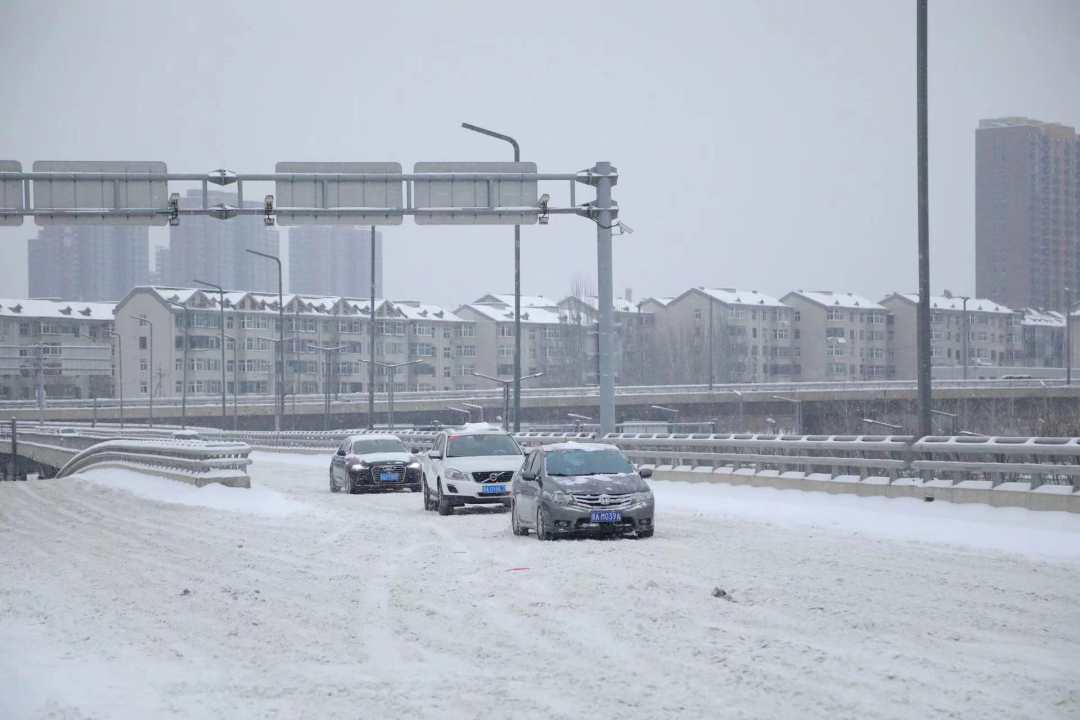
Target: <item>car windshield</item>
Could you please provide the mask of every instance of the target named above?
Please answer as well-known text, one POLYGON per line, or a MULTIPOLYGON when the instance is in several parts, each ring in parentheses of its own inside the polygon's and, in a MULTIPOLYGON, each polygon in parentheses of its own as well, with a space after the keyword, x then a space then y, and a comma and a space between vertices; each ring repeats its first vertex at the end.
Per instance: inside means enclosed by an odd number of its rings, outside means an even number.
POLYGON ((510 455, 522 455, 521 450, 514 439, 508 435, 502 434, 474 434, 470 435, 451 435, 448 440, 446 457, 464 457, 510 455))
POLYGON ((634 468, 620 451, 614 449, 610 450, 567 450, 548 452, 546 456, 547 475, 552 476, 576 476, 596 474, 624 474, 633 472, 634 468))
POLYGON ((368 439, 355 441, 352 446, 352 453, 357 454, 389 452, 407 452, 400 440, 393 438, 380 438, 378 439, 368 439))

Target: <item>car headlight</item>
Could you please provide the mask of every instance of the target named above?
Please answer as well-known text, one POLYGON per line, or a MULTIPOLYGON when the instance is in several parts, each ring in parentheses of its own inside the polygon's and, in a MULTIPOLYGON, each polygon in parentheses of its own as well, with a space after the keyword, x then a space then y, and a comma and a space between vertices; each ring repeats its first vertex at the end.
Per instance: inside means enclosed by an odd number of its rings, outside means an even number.
POLYGON ((363 471, 368 469, 368 464, 365 462, 361 462, 359 463, 355 463, 349 466, 349 472, 358 472, 363 471))
POLYGON ((447 480, 452 480, 463 481, 471 479, 465 472, 455 468, 447 468, 445 472, 447 480))
POLYGON ((419 461, 412 461, 414 462, 411 462, 406 466, 410 469, 420 469, 421 465, 419 461))
POLYGON ((574 497, 572 494, 562 491, 554 491, 550 497, 552 502, 561 505, 572 505, 574 502, 574 497))
POLYGON ((637 503, 641 504, 645 504, 653 500, 653 493, 647 490, 647 491, 633 493, 633 500, 637 503))

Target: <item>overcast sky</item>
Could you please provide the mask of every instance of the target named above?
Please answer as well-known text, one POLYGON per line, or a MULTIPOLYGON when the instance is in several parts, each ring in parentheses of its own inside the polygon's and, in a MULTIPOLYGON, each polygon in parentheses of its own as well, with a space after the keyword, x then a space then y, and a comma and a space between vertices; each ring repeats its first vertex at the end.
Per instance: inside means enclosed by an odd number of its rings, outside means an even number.
MULTIPOLYGON (((279 160, 400 161, 408 171, 416 161, 509 159, 509 146, 459 129, 464 120, 514 135, 542 172, 576 171, 608 159, 621 171, 615 197, 635 234, 615 239, 616 293, 632 287, 636 297, 677 294, 691 285, 732 286, 779 294, 792 289, 845 289, 878 298, 888 291, 915 289, 915 3, 910 0, 830 2, 432 2, 152 2, 5 0, 0 7, 0 158, 20 160, 165 160, 171 172, 270 171, 279 160)), ((1080 126, 1080 3, 1075 0, 930 0, 930 229, 934 290, 971 291, 974 284, 974 130, 980 118, 1015 114, 1080 126)), ((387 294, 455 305, 488 290, 512 290, 511 228, 417 227, 408 218, 401 227, 385 229, 387 294)), ((595 228, 582 218, 555 217, 549 226, 523 227, 523 292, 562 295, 576 276, 595 279, 595 228)), ((26 226, 0 229, 0 297, 26 293, 26 226)))

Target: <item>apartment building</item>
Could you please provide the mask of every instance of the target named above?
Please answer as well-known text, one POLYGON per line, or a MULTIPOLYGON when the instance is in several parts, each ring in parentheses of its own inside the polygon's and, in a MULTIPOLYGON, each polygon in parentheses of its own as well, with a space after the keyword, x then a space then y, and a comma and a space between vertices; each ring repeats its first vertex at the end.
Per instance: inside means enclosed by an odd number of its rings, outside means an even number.
MULTIPOLYGON (((652 341, 655 318, 653 313, 645 311, 633 303, 629 297, 613 299, 615 335, 615 375, 617 384, 636 385, 645 384, 649 373, 654 345, 652 341)), ((577 385, 598 385, 598 345, 599 301, 596 295, 575 296, 571 295, 558 302, 558 310, 561 321, 567 324, 567 349, 573 355, 583 357, 583 372, 577 385)))
POLYGON ((132 287, 148 282, 150 276, 149 259, 149 230, 145 227, 88 225, 51 225, 40 228, 37 236, 28 240, 28 263, 29 295, 33 298, 63 298, 73 301, 117 301, 132 287))
MULTIPOLYGON (((968 329, 968 366, 988 365, 1003 366, 1019 363, 1023 359, 1022 314, 991 300, 980 298, 964 298, 952 296, 931 296, 931 363, 936 366, 963 366, 963 340, 965 325, 968 329)), ((916 322, 918 294, 893 293, 878 303, 894 315, 891 342, 893 342, 897 379, 914 379, 917 373, 917 359, 916 322)))
MULTIPOLYGON (((580 353, 571 353, 577 347, 581 328, 572 328, 560 319, 556 302, 540 296, 523 296, 520 320, 522 331, 522 375, 544 373, 541 377, 529 381, 531 386, 566 386, 578 384, 576 379, 585 375, 586 358, 580 353), (526 302, 537 302, 534 307, 526 302)), ((454 313, 475 326, 475 353, 472 370, 504 379, 513 379, 513 371, 515 318, 512 295, 486 295, 474 302, 459 307, 454 313)))
POLYGON ((895 376, 895 359, 889 342, 890 316, 886 308, 873 301, 850 292, 797 290, 788 293, 780 300, 792 309, 792 339, 800 350, 802 380, 869 380, 889 378, 895 376))
MULTIPOLYGON (((181 396, 186 385, 188 395, 221 393, 221 308, 218 293, 189 288, 141 287, 134 289, 117 307, 117 332, 124 337, 125 391, 132 396, 148 395, 152 386, 155 396, 181 396)), ((371 305, 368 299, 295 295, 284 296, 285 394, 321 393, 328 387, 334 394, 367 392, 371 305)), ((463 349, 476 330, 460 318, 437 306, 411 301, 376 300, 376 363, 391 365, 420 361, 391 371, 381 366, 376 369, 376 392, 387 391, 392 374, 395 391, 451 389, 475 386, 476 378, 462 377, 463 349)), ((277 294, 232 291, 224 296, 226 393, 259 394, 275 393, 279 313, 277 294)))
POLYGON ((112 336, 115 304, 52 300, 0 299, 0 400, 30 400, 38 397, 38 387, 42 387, 45 399, 113 397, 114 341, 112 336))
POLYGON ((711 379, 715 382, 782 382, 797 379, 801 373, 800 349, 793 336, 793 310, 775 298, 753 290, 699 288, 688 290, 655 312, 655 330, 654 383, 706 383, 711 379))

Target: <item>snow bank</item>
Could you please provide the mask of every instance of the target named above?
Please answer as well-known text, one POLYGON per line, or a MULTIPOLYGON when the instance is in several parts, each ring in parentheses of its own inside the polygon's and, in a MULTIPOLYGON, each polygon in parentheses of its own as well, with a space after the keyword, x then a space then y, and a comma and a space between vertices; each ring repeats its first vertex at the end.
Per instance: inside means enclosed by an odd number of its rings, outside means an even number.
POLYGON ((265 515, 282 516, 304 509, 304 505, 268 488, 253 484, 251 488, 235 488, 213 483, 201 487, 121 468, 98 468, 85 471, 74 476, 110 489, 127 492, 145 499, 166 503, 202 507, 219 510, 265 515))
POLYGON ((789 527, 820 527, 851 535, 958 545, 1046 558, 1080 560, 1080 516, 1072 513, 1035 511, 1019 508, 1005 508, 973 503, 926 502, 916 498, 890 498, 808 492, 760 487, 657 481, 650 483, 656 498, 658 515, 668 512, 690 513, 719 518, 734 518, 789 527))

